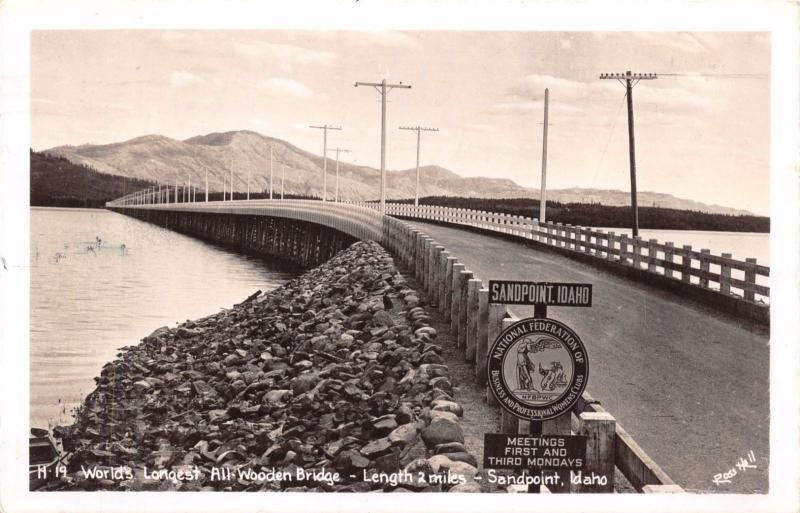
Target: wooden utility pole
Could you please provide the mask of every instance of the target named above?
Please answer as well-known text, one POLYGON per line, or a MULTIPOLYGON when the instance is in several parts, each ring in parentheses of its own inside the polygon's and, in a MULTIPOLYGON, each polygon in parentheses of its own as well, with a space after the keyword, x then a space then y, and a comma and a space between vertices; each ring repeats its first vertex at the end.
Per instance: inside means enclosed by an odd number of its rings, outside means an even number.
POLYGON ((330 126, 326 124, 322 126, 310 126, 310 128, 323 129, 323 187, 322 200, 323 202, 327 201, 327 130, 342 130, 341 127, 330 126))
POLYGON ((544 107, 543 140, 542 161, 541 182, 540 199, 539 220, 540 224, 546 222, 546 175, 547 153, 548 118, 549 94, 549 89, 545 88, 544 107))
POLYGON ((272 200, 273 198, 273 148, 274 147, 270 146, 270 171, 269 194, 269 199, 272 200))
POLYGON ((284 199, 285 175, 285 164, 283 164, 282 167, 281 188, 281 198, 279 199, 283 200, 284 199))
POLYGON ((635 148, 634 137, 634 127, 632 89, 640 80, 649 80, 658 79, 657 74, 651 73, 633 73, 629 70, 624 73, 601 74, 599 79, 614 79, 625 85, 626 89, 628 116, 629 149, 631 191, 632 219, 632 237, 638 237, 638 212, 636 182, 635 148))
POLYGON ((386 180, 385 165, 385 152, 386 130, 386 98, 389 91, 394 88, 403 88, 410 89, 411 85, 405 85, 401 82, 398 84, 388 84, 384 78, 381 83, 357 82, 353 85, 357 87, 360 85, 373 87, 381 94, 382 104, 381 133, 381 167, 380 206, 382 215, 386 213, 385 201, 386 199, 386 189, 385 184, 386 180))
POLYGON ((420 137, 421 131, 425 131, 438 132, 438 128, 428 128, 419 126, 413 127, 408 127, 402 126, 398 129, 405 130, 413 130, 417 132, 417 141, 416 164, 416 177, 415 196, 415 200, 414 204, 416 208, 419 204, 419 196, 420 174, 420 137))
POLYGON ((335 180, 335 194, 334 201, 339 203, 339 157, 340 153, 348 153, 351 151, 347 149, 338 148, 338 147, 331 150, 336 152, 335 180))
POLYGON ((205 202, 209 202, 209 192, 208 173, 208 169, 206 166, 205 171, 205 202))

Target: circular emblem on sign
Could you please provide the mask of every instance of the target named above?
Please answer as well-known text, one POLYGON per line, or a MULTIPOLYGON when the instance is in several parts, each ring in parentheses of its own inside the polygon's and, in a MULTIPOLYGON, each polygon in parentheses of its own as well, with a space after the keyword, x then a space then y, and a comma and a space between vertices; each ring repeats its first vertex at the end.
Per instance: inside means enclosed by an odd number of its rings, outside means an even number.
POLYGON ((529 318, 518 321, 502 331, 490 348, 487 362, 489 387, 501 406, 517 417, 527 420, 541 421, 555 418, 570 411, 585 389, 588 378, 588 361, 585 348, 579 337, 568 326, 551 319, 529 318))

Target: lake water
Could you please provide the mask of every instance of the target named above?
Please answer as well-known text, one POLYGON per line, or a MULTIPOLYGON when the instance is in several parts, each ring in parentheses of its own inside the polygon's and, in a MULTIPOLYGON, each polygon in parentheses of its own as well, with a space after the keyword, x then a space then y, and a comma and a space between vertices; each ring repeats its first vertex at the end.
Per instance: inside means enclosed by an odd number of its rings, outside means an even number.
POLYGON ((105 363, 115 358, 119 347, 137 344, 142 338, 161 326, 175 326, 177 322, 206 316, 241 301, 257 290, 272 290, 293 276, 290 271, 271 262, 239 254, 120 214, 102 210, 31 208, 30 380, 31 425, 45 427, 49 424, 69 421, 69 413, 94 387, 94 380, 105 363))
MULTIPOLYGON (((673 242, 677 248, 686 245, 691 245, 694 250, 709 249, 712 254, 717 255, 724 253, 731 253, 734 259, 743 261, 747 258, 756 258, 759 264, 769 266, 770 259, 769 248, 769 234, 767 233, 697 231, 689 230, 672 230, 640 229, 639 234, 642 240, 655 239, 662 243, 673 242)), ((632 230, 620 228, 598 228, 606 232, 612 231, 616 234, 626 233, 629 237, 632 230)))

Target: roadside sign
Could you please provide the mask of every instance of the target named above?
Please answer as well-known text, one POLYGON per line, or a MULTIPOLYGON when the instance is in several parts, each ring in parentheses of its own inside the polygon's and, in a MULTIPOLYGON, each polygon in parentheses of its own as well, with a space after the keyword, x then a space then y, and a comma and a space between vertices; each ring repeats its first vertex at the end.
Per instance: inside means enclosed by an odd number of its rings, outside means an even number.
POLYGON ((547 318, 526 318, 512 324, 500 333, 490 348, 487 360, 487 372, 490 390, 503 408, 518 418, 538 422, 555 418, 569 412, 581 396, 587 384, 589 367, 586 350, 578 335, 563 323, 547 318))
POLYGON ((584 283, 536 282, 499 280, 489 280, 489 303, 500 304, 535 305, 557 306, 592 307, 592 284, 584 283))
POLYGON ((585 466, 587 436, 561 435, 499 434, 488 434, 484 434, 484 468, 525 470, 530 468, 557 470, 582 470, 585 466))

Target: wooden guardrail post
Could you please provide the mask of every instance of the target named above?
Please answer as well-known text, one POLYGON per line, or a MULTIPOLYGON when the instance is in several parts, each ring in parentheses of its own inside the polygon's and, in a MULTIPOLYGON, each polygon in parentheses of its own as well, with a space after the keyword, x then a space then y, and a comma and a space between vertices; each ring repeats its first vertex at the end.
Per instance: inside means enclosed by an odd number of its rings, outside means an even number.
POLYGON ((633 256, 632 259, 632 264, 635 269, 641 269, 641 249, 642 247, 641 242, 641 238, 638 236, 632 238, 632 252, 633 256))
POLYGON ((459 278, 459 287, 458 318, 455 327, 455 332, 458 349, 466 349, 467 316, 468 306, 468 281, 474 277, 472 272, 465 269, 459 278))
POLYGON ((582 412, 579 417, 579 427, 578 434, 587 436, 585 468, 582 472, 582 477, 590 477, 594 475, 606 478, 605 484, 596 483, 584 485, 583 483, 574 485, 576 491, 580 493, 613 493, 614 482, 616 421, 609 412, 582 412))
POLYGON ((628 238, 627 234, 623 233, 624 234, 620 234, 619 241, 619 252, 620 262, 628 266, 628 260, 627 256, 628 252, 628 238))
POLYGON ((423 232, 419 232, 416 237, 415 244, 415 277, 418 282, 422 285, 424 280, 423 275, 424 260, 423 255, 423 244, 426 237, 423 232))
POLYGON ((434 308, 438 308, 440 297, 439 293, 442 281, 441 270, 441 255, 444 251, 444 247, 440 245, 434 245, 432 248, 432 253, 430 267, 430 291, 429 295, 431 302, 431 306, 434 308))
MULTIPOLYGON (((500 304, 488 304, 487 327, 487 362, 489 357, 488 351, 490 350, 491 346, 502 331, 503 321, 508 312, 507 306, 500 304)), ((501 407, 487 385, 486 392, 486 398, 488 406, 501 407)), ((486 380, 490 379, 488 375, 486 380)))
POLYGON ((555 244, 558 247, 564 247, 565 243, 563 239, 563 235, 562 223, 558 222, 560 223, 556 223, 555 232, 556 237, 555 244))
POLYGON ((669 278, 673 277, 673 270, 671 266, 674 262, 674 243, 670 242, 665 243, 666 248, 664 252, 665 254, 664 261, 665 259, 664 271, 664 275, 669 278))
POLYGON ((465 361, 474 363, 476 355, 476 350, 478 331, 478 303, 479 301, 478 294, 482 284, 481 280, 473 278, 468 280, 467 285, 467 319, 465 361))
MULTIPOLYGON (((591 254, 591 241, 593 234, 590 229, 581 228, 580 231, 583 236, 583 249, 586 254, 591 254)), ((596 237, 594 241, 597 241, 596 237)), ((599 257, 599 251, 597 255, 599 257)))
POLYGON ((444 297, 446 289, 445 287, 445 283, 447 268, 447 260, 452 254, 444 248, 438 255, 439 259, 437 266, 438 269, 437 274, 437 309, 442 313, 444 302, 444 297))
MULTIPOLYGON (((744 275, 744 281, 748 284, 756 284, 756 275, 755 266, 757 263, 757 258, 746 258, 746 263, 752 264, 752 267, 745 270, 744 275)), ((755 292, 751 289, 745 288, 743 292, 744 296, 744 299, 751 302, 755 302, 755 292)))
MULTIPOLYGON (((701 249, 700 262, 700 269, 702 273, 709 273, 710 269, 710 263, 706 255, 710 255, 710 249, 701 249)), ((707 276, 700 276, 700 285, 704 288, 709 288, 709 280, 707 276)))
POLYGON ((655 239, 649 239, 648 244, 648 263, 647 267, 649 272, 656 272, 657 248, 658 241, 655 239))
POLYGON ((466 270, 465 264, 457 263, 453 265, 451 301, 450 324, 450 332, 457 335, 457 327, 459 320, 459 313, 461 298, 461 280, 463 279, 462 272, 466 270))
POLYGON ((681 279, 683 282, 690 283, 691 279, 691 273, 692 249, 692 245, 683 245, 682 262, 681 275, 682 273, 681 279))
POLYGON ((475 374, 479 385, 486 385, 487 380, 486 373, 487 356, 489 343, 488 338, 489 306, 488 302, 489 294, 488 288, 483 287, 478 290, 477 325, 477 329, 475 355, 475 374))
POLYGON ((609 231, 607 234, 607 243, 606 258, 610 261, 614 261, 615 257, 614 253, 615 247, 615 243, 616 239, 615 232, 609 231))
POLYGON ((444 279, 444 285, 445 291, 442 304, 442 312, 445 322, 449 323, 451 319, 453 288, 453 281, 454 267, 458 262, 457 258, 451 256, 447 258, 446 265, 446 271, 444 279))
POLYGON ((413 274, 417 279, 417 269, 418 265, 417 260, 417 243, 420 233, 417 229, 412 229, 410 233, 409 244, 409 267, 412 272, 413 270, 413 274))
POLYGON ((430 254, 433 243, 433 239, 425 235, 422 240, 422 244, 421 248, 422 252, 422 261, 421 278, 423 289, 426 293, 429 293, 430 281, 429 271, 430 265, 430 254))
MULTIPOLYGON (((722 294, 729 295, 731 294, 730 286, 731 272, 731 268, 730 264, 726 261, 720 265, 720 291, 722 294)), ((721 256, 724 260, 728 260, 732 258, 732 254, 728 253, 722 253, 721 256)))

